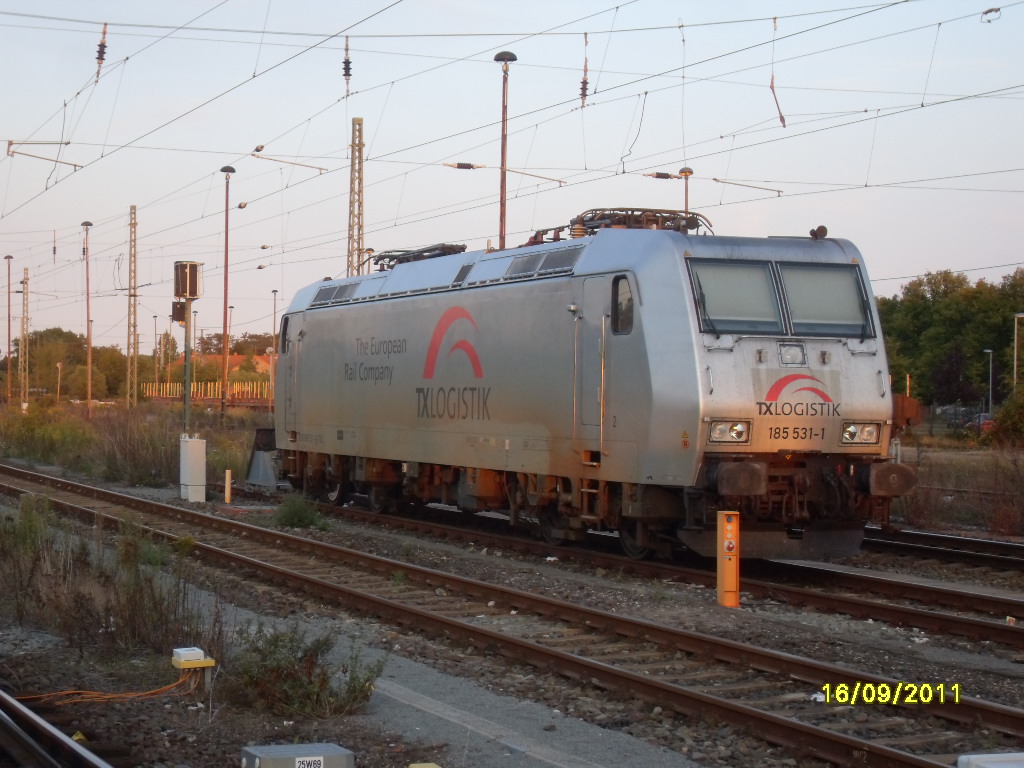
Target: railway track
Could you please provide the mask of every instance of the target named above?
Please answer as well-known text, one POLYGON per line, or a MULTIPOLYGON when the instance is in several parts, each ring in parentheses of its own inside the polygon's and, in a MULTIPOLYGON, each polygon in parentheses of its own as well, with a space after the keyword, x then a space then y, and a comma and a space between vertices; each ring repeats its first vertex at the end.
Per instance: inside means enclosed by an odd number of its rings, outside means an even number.
MULTIPOLYGON (((1005 617, 1024 617, 1024 598, 980 593, 976 589, 938 584, 880 573, 837 568, 823 563, 778 561, 743 567, 741 589, 756 598, 778 600, 815 609, 939 633, 1002 643, 1015 648, 1024 648, 1024 624, 1008 625, 1005 617), (864 595, 876 595, 885 599, 867 599, 864 595)), ((717 579, 712 560, 695 567, 653 560, 639 561, 611 552, 558 546, 485 528, 439 523, 437 519, 380 514, 357 507, 321 504, 322 512, 363 523, 380 524, 383 519, 394 529, 534 555, 579 560, 595 567, 715 588, 717 579)), ((463 523, 465 514, 451 513, 463 523)), ((497 521, 505 529, 507 522, 497 521)))
POLYGON ((1024 544, 994 540, 925 532, 897 530, 886 530, 870 527, 865 532, 864 548, 874 551, 913 555, 919 557, 1004 570, 1024 571, 1024 544))
MULTIPOLYGON (((1018 748, 1024 735, 1024 711, 976 699, 950 687, 951 681, 927 681, 928 701, 921 694, 925 686, 916 684, 917 702, 893 701, 908 683, 694 632, 689 632, 329 545, 219 517, 56 481, 59 492, 47 491, 57 509, 95 524, 120 527, 126 520, 147 527, 155 537, 192 537, 196 557, 304 591, 395 623, 498 652, 508 657, 646 700, 671 711, 729 721, 765 739, 838 765, 931 766, 948 764, 950 755, 967 751, 991 751, 993 741, 1006 748, 1018 748)), ((8 493, 46 490, 24 475, 8 493)))
POLYGON ((0 691, 0 767, 13 766, 20 768, 114 768, 111 764, 76 742, 54 726, 6 693, 0 691))

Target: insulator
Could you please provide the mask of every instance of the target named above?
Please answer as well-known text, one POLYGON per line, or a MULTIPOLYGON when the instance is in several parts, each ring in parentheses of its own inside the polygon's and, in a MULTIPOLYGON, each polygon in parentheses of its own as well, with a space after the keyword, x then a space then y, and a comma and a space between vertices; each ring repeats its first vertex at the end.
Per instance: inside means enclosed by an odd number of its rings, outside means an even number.
POLYGON ((349 56, 349 39, 346 35, 345 42, 345 57, 343 63, 343 75, 346 85, 346 97, 349 96, 350 81, 351 75, 351 60, 349 56))
POLYGON ((97 66, 96 77, 95 82, 98 83, 100 76, 103 63, 105 59, 107 25, 108 23, 104 23, 101 39, 97 49, 97 58, 96 56, 97 66))
POLYGON ((574 221, 570 228, 570 237, 575 239, 585 237, 587 234, 587 228, 580 222, 574 221))
POLYGON ((585 104, 588 88, 588 80, 585 76, 581 81, 581 85, 580 90, 581 101, 585 104))

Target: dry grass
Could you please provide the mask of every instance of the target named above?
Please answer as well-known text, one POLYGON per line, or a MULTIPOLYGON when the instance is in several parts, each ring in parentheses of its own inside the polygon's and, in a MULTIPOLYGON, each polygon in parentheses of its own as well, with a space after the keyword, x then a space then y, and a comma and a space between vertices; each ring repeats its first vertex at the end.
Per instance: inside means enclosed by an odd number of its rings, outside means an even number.
POLYGON ((917 467, 919 476, 918 488, 912 496, 902 500, 894 507, 894 519, 921 528, 938 530, 953 529, 972 529, 1014 536, 1024 536, 1024 496, 1020 493, 1024 485, 1024 454, 1020 450, 1007 448, 967 449, 953 449, 930 441, 905 450, 904 459, 917 467))

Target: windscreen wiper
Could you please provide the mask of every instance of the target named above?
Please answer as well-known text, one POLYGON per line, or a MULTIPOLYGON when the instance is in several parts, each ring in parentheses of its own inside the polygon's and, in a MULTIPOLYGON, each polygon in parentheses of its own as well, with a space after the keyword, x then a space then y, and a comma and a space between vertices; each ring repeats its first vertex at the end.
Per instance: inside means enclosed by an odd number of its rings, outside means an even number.
POLYGON ((721 334, 717 330, 714 323, 709 314, 707 308, 706 299, 699 276, 695 270, 694 277, 697 290, 697 294, 699 314, 700 319, 705 322, 707 327, 714 333, 717 339, 721 338, 721 334))

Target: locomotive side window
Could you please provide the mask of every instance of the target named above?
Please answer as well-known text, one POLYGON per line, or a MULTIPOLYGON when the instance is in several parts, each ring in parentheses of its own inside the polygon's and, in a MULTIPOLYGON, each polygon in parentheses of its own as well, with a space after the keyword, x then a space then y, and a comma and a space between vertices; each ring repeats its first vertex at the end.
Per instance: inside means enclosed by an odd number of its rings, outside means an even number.
POLYGON ((279 352, 282 354, 286 354, 288 350, 288 324, 289 318, 287 315, 283 317, 278 341, 279 347, 279 352))
POLYGON ((870 317, 867 310, 867 299, 858 269, 852 265, 835 265, 779 263, 779 269, 791 317, 794 333, 799 335, 856 336, 867 337, 873 335, 870 317))
POLYGON ((632 331, 633 323, 633 298, 627 277, 619 275, 613 281, 613 305, 611 322, 613 334, 628 334, 632 331))
POLYGON ((702 332, 719 334, 730 333, 782 334, 783 330, 782 316, 778 298, 772 279, 769 262, 707 261, 688 260, 702 332))

